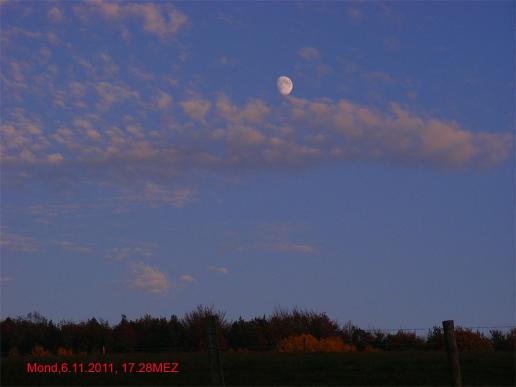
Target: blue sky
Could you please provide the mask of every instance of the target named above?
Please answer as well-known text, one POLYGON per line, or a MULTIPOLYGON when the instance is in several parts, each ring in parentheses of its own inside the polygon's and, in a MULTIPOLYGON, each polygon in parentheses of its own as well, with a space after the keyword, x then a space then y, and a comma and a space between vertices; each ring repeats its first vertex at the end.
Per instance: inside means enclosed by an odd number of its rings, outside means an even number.
POLYGON ((429 327, 449 318, 464 326, 514 325, 514 73, 513 2, 386 2, 249 3, 231 2, 48 2, 1 2, 1 9, 1 317, 21 315, 36 310, 54 320, 98 317, 117 323, 122 313, 128 316, 182 314, 204 303, 226 311, 229 318, 247 318, 270 313, 277 307, 299 307, 322 311, 341 322, 349 320, 368 328, 429 327), (276 78, 287 74, 295 85, 292 93, 284 98, 276 89, 276 78))

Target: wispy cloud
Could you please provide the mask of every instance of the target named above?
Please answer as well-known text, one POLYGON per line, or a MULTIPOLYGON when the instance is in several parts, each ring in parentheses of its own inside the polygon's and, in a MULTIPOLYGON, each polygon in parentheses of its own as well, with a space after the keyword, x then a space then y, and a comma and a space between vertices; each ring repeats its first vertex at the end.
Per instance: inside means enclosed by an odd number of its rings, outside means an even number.
POLYGON ((230 273, 228 268, 227 268, 223 266, 217 266, 211 265, 207 267, 209 268, 208 269, 213 272, 222 274, 227 275, 230 273))
POLYGON ((145 186, 145 199, 154 207, 168 205, 178 208, 184 207, 196 199, 197 195, 196 191, 189 189, 169 189, 152 182, 147 182, 145 186))
POLYGON ((85 246, 76 244, 75 242, 64 240, 59 240, 61 241, 56 241, 55 244, 65 251, 68 251, 80 253, 87 253, 92 251, 93 250, 89 247, 85 246))
POLYGON ((41 244, 37 241, 31 237, 8 231, 4 226, 0 232, 0 248, 15 252, 32 253, 41 251, 41 244))
POLYGON ((296 253, 305 254, 316 254, 318 253, 317 249, 313 246, 308 244, 302 244, 287 242, 282 242, 284 243, 279 243, 271 245, 270 247, 273 251, 284 252, 296 253))
POLYGON ((189 274, 183 274, 185 275, 181 275, 180 278, 181 281, 187 283, 193 283, 198 281, 191 275, 189 274))
POLYGON ((319 52, 316 48, 312 47, 304 47, 299 50, 299 55, 303 58, 310 61, 316 61, 320 60, 320 56, 319 52))

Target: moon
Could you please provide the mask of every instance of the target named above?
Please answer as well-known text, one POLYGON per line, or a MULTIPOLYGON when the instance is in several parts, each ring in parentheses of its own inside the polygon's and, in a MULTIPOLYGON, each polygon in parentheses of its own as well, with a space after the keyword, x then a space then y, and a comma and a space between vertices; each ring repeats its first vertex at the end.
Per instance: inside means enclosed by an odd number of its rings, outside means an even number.
POLYGON ((293 83, 291 79, 289 77, 285 76, 279 76, 277 80, 277 86, 278 90, 283 96, 287 96, 288 95, 292 92, 293 88, 293 83))

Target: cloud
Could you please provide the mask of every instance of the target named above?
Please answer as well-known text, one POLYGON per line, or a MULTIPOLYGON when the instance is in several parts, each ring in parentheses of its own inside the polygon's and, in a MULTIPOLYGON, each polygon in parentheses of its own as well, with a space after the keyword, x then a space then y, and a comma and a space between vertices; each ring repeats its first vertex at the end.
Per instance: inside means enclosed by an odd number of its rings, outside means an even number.
POLYGON ((53 7, 48 10, 47 15, 50 21, 56 23, 62 20, 63 16, 63 14, 61 10, 57 7, 53 7))
POLYGON ((187 115, 194 120, 201 122, 205 122, 205 118, 206 114, 210 111, 211 105, 209 101, 202 99, 192 99, 181 102, 180 104, 184 111, 186 115, 187 115))
POLYGON ((191 283, 197 282, 197 280, 192 276, 188 274, 185 274, 180 276, 180 280, 184 282, 191 283))
POLYGON ((171 285, 170 284, 166 276, 158 268, 147 265, 141 262, 131 263, 132 273, 133 277, 130 282, 131 287, 142 290, 149 293, 154 293, 158 294, 167 292, 171 285))
POLYGON ((172 205, 173 207, 180 208, 184 207, 194 201, 198 194, 194 190, 186 188, 182 189, 170 189, 148 181, 145 185, 144 195, 147 201, 154 207, 166 205, 172 205))
POLYGON ((105 111, 110 109, 112 105, 128 100, 134 100, 139 98, 139 93, 133 90, 122 82, 119 82, 116 84, 108 82, 99 82, 94 85, 100 99, 100 100, 97 106, 100 111, 105 111))
MULTIPOLYGON (((121 23, 129 22, 132 20, 138 20, 142 23, 142 27, 145 32, 163 39, 173 38, 188 25, 189 21, 187 15, 180 11, 170 4, 150 3, 130 3, 114 2, 99 0, 94 0, 84 5, 76 6, 74 9, 78 17, 84 21, 89 21, 91 13, 99 14, 110 22, 117 21, 121 23)), ((121 29, 123 34, 127 34, 127 29, 123 24, 121 29)))
POLYGON ((311 61, 318 61, 320 60, 320 56, 319 52, 316 48, 310 47, 304 47, 299 50, 299 55, 306 60, 311 61))
MULTIPOLYGON (((127 194, 124 199, 127 203, 144 201, 155 207, 164 206, 184 207, 196 199, 196 190, 186 187, 171 187, 166 181, 181 175, 185 176, 197 169, 216 171, 235 170, 243 172, 274 168, 306 168, 322 162, 347 162, 353 160, 366 160, 378 163, 395 163, 409 166, 430 165, 438 168, 457 169, 493 167, 506 161, 510 156, 513 136, 509 133, 500 133, 470 130, 453 121, 423 113, 417 114, 396 102, 374 107, 344 99, 335 100, 328 98, 308 99, 289 96, 277 106, 272 106, 257 98, 251 98, 239 105, 232 102, 225 94, 220 93, 211 101, 201 97, 191 98, 163 109, 168 113, 180 106, 186 116, 180 120, 173 114, 164 118, 161 130, 149 129, 146 125, 154 125, 146 117, 149 111, 142 110, 146 103, 132 115, 123 117, 118 127, 98 112, 87 113, 79 117, 73 117, 56 129, 48 130, 44 121, 33 119, 24 111, 8 111, 0 128, 3 141, 0 156, 5 169, 30 174, 31 166, 51 168, 54 175, 73 165, 81 165, 86 174, 95 175, 97 180, 106 182, 139 181, 140 192, 127 194), (194 125, 202 120, 203 126, 194 125)), ((103 95, 99 104, 129 103, 110 84, 99 87, 103 95)), ((363 74, 365 78, 388 83, 392 77, 380 72, 363 74)), ((150 95, 167 99, 159 90, 150 95)), ((125 88, 117 84, 123 96, 125 88)), ((130 98, 139 98, 126 91, 130 98)), ((152 109, 157 114, 162 114, 160 110, 152 109)), ((76 92, 82 93, 80 85, 76 92)))
POLYGON ((326 64, 322 61, 320 52, 316 48, 312 47, 303 47, 297 52, 305 61, 305 62, 296 66, 296 70, 301 76, 307 78, 312 79, 314 78, 313 73, 317 79, 327 75, 332 72, 332 67, 326 64))
POLYGON ((234 61, 233 59, 226 56, 222 56, 217 59, 217 63, 218 63, 225 66, 232 64, 234 61))
POLYGON ((211 265, 213 266, 208 266, 208 269, 213 272, 220 273, 226 275, 230 274, 229 273, 229 271, 226 267, 222 266, 215 266, 211 265))
POLYGON ((58 153, 52 153, 52 154, 47 156, 47 158, 48 162, 54 164, 58 164, 64 160, 64 156, 58 153))
POLYGON ((169 94, 162 91, 159 91, 156 97, 155 98, 155 104, 158 110, 163 110, 169 107, 172 101, 172 97, 169 94))
POLYGON ((84 246, 78 245, 73 242, 64 240, 60 240, 62 241, 56 241, 55 244, 65 251, 68 251, 82 253, 86 253, 91 252, 91 248, 84 246))
POLYGON ((9 232, 6 228, 2 228, 0 235, 0 248, 15 252, 32 253, 42 251, 37 241, 30 237, 15 233, 9 232))
POLYGON ((251 99, 241 108, 231 103, 230 99, 225 94, 220 93, 216 100, 216 106, 217 114, 229 122, 236 124, 251 124, 255 125, 263 122, 271 112, 271 108, 262 100, 257 98, 251 99))
POLYGON ((259 250, 263 250, 288 253, 305 254, 313 255, 318 254, 318 249, 313 245, 306 243, 293 242, 294 239, 299 239, 299 234, 303 234, 306 228, 302 223, 284 222, 277 222, 275 223, 267 223, 259 225, 256 233, 253 239, 257 240, 258 242, 255 248, 259 250))

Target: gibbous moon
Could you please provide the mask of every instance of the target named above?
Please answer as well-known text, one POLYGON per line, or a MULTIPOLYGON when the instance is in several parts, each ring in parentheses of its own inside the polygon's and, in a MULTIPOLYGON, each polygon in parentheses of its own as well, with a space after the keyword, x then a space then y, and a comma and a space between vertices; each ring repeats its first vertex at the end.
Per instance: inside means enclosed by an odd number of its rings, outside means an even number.
POLYGON ((287 96, 288 95, 292 92, 293 88, 293 83, 289 77, 285 76, 280 76, 277 80, 277 86, 278 90, 283 96, 287 96))

